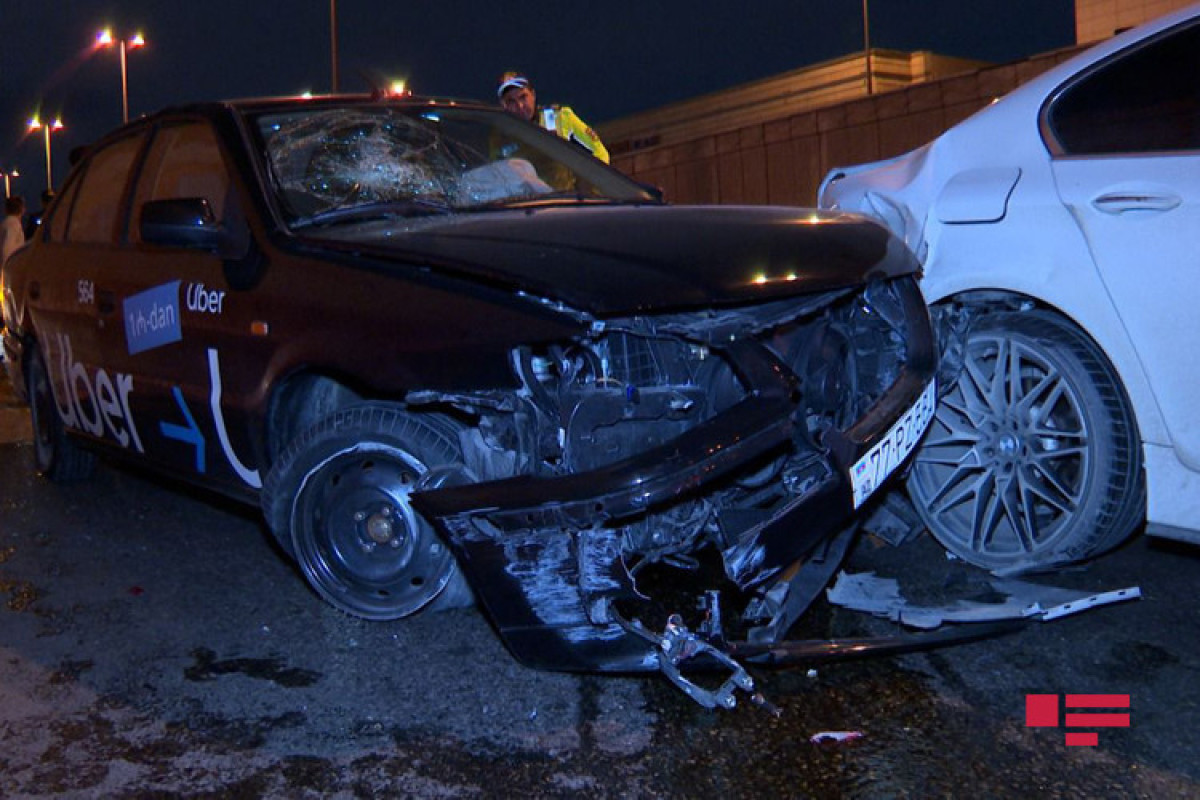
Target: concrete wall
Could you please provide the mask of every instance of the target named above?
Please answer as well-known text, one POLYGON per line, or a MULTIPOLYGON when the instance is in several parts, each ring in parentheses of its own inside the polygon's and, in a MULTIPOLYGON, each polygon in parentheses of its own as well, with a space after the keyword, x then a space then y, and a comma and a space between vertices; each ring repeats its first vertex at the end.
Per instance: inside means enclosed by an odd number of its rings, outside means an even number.
POLYGON ((870 68, 875 94, 866 95, 867 63, 860 53, 600 125, 598 131, 611 152, 615 166, 642 181, 661 187, 672 203, 813 205, 818 184, 830 168, 895 156, 919 146, 1003 94, 1084 48, 1113 34, 1190 4, 1193 0, 1076 0, 1076 47, 1037 56, 1018 63, 990 67, 931 54, 873 50, 870 68))
POLYGON ((820 180, 831 168, 896 156, 921 145, 997 98, 1075 53, 1075 48, 1041 55, 1021 62, 982 69, 795 113, 767 114, 725 130, 697 131, 687 138, 677 126, 655 132, 653 114, 641 115, 644 123, 616 128, 601 126, 599 133, 614 152, 612 164, 636 179, 662 188, 669 202, 708 204, 778 204, 812 206, 820 180))
MULTIPOLYGON (((865 56, 860 52, 737 86, 733 88, 695 97, 607 123, 600 130, 610 153, 619 154, 651 146, 675 144, 702 136, 728 132, 763 120, 787 118, 800 112, 828 106, 866 96, 867 65, 865 56)), ((924 51, 914 52, 874 49, 871 53, 870 72, 874 93, 882 93, 924 82, 974 71, 988 65, 983 62, 950 57, 924 51)))
POLYGON ((1122 30, 1142 23, 1190 4, 1194 0, 1075 0, 1076 41, 1081 44, 1093 43, 1107 38, 1122 30))

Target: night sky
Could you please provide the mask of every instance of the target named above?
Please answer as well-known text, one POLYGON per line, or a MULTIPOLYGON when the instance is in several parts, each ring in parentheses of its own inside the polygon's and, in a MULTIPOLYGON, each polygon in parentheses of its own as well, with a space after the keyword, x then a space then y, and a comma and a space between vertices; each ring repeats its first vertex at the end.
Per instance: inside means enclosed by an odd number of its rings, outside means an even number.
MULTIPOLYGON (((592 125, 862 49, 862 0, 612 0, 597 3, 518 0, 338 0, 339 83, 343 92, 368 90, 368 76, 406 80, 416 93, 493 100, 496 77, 507 68, 525 71, 534 81, 541 101, 569 104, 592 125)), ((0 171, 20 170, 13 187, 33 209, 45 184, 44 137, 26 132, 26 122, 36 110, 49 119, 60 114, 66 128, 52 136, 54 182, 60 185, 67 172, 67 153, 121 124, 120 61, 115 49, 97 51, 91 46, 99 29, 144 33, 149 46, 128 53, 130 118, 171 105, 199 100, 330 91, 330 3, 324 0, 0 0, 0 171)), ((871 0, 869 7, 872 47, 914 49, 1003 63, 1074 43, 1073 0, 871 0)))

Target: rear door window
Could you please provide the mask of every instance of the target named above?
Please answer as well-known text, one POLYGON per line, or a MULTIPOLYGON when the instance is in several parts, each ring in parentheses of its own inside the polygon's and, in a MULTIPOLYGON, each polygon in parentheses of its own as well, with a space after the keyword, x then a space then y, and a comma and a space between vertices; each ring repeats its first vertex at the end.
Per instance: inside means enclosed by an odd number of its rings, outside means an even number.
POLYGON ((1174 30, 1099 67, 1067 87, 1052 103, 1046 115, 1052 152, 1056 155, 1093 155, 1200 150, 1200 24, 1174 30))
POLYGON ((61 200, 55 205, 53 213, 49 217, 49 236, 51 241, 60 242, 65 241, 67 229, 71 208, 81 183, 78 178, 69 183, 61 200))
POLYGON ((133 211, 134 224, 130 239, 140 241, 136 223, 144 203, 157 200, 199 198, 206 200, 216 220, 223 219, 230 186, 230 177, 224 163, 215 133, 207 123, 197 122, 165 126, 160 130, 151 146, 134 196, 133 211))
POLYGON ((67 224, 67 241, 74 243, 113 243, 119 238, 118 226, 122 220, 123 203, 131 169, 144 140, 144 134, 124 138, 107 146, 92 157, 84 175, 67 224))

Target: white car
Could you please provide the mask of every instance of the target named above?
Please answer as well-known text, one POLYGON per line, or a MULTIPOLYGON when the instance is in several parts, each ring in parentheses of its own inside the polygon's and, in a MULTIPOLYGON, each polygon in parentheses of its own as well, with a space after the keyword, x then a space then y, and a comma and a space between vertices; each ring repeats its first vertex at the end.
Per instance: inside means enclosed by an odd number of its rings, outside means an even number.
POLYGON ((922 287, 947 345, 939 410, 908 479, 909 496, 932 533, 958 557, 999 572, 1020 572, 1088 558, 1119 544, 1143 523, 1150 534, 1200 543, 1200 416, 1196 408, 1200 361, 1200 3, 1107 40, 1034 79, 915 151, 888 161, 834 170, 822 181, 820 206, 864 213, 885 221, 915 251, 925 266, 922 287))

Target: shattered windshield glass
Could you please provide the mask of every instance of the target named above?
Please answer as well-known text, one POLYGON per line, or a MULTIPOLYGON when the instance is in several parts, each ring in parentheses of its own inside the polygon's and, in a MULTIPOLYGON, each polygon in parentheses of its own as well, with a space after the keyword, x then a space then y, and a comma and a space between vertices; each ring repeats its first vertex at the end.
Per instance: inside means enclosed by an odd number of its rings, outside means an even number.
POLYGON ((505 114, 476 109, 354 105, 264 114, 255 118, 278 198, 292 227, 391 215, 410 216, 478 210, 521 204, 549 202, 655 202, 642 187, 603 165, 582 149, 505 114))

